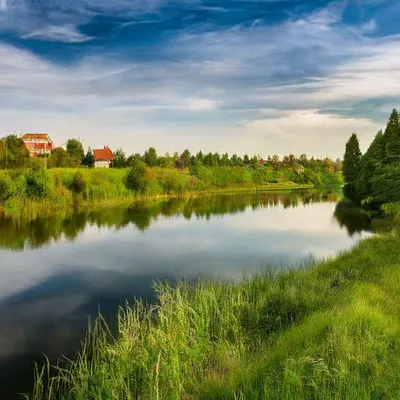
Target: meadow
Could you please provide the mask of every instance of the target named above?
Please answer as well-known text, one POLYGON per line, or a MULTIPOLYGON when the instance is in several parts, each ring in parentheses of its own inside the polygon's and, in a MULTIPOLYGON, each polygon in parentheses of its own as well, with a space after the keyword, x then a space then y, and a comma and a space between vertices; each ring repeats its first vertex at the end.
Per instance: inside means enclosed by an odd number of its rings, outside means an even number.
POLYGON ((175 287, 157 282, 158 303, 150 306, 139 300, 120 309, 118 315, 119 334, 113 338, 102 319, 93 324, 79 354, 75 360, 54 368, 49 365, 37 370, 35 390, 30 399, 49 399, 77 400, 98 399, 367 399, 398 399, 400 395, 400 302, 400 239, 397 232, 367 239, 350 251, 328 260, 313 263, 298 270, 266 268, 252 278, 237 282, 201 281, 194 285, 182 282, 175 287))

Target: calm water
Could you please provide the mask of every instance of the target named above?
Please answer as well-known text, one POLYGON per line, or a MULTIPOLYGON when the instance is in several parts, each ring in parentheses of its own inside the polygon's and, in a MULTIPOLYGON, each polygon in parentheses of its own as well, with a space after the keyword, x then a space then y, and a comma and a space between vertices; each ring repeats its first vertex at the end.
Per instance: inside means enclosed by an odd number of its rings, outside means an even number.
POLYGON ((85 333, 90 315, 95 317, 99 308, 112 325, 115 319, 117 306, 133 296, 141 296, 154 301, 152 282, 156 279, 196 278, 200 276, 238 279, 258 269, 265 262, 295 265, 311 256, 324 257, 351 247, 371 230, 371 223, 366 216, 349 210, 338 203, 338 195, 307 192, 281 194, 268 193, 250 194, 230 194, 207 196, 194 199, 179 199, 150 204, 37 219, 33 221, 0 219, 0 400, 15 399, 17 391, 30 391, 33 361, 40 360, 43 352, 55 358, 62 354, 73 354, 85 333))

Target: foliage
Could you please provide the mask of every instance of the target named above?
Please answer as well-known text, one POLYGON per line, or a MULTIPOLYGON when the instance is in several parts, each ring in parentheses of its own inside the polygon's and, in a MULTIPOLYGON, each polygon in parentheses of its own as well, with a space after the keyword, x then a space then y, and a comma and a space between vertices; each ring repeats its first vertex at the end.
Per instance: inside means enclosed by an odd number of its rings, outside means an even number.
MULTIPOLYGON (((348 184, 345 188, 345 195, 360 204, 371 207, 376 207, 387 202, 396 202, 400 197, 400 130, 399 115, 395 109, 390 116, 384 133, 378 132, 367 151, 362 157, 360 162, 353 163, 353 167, 349 169, 350 161, 350 157, 345 157, 343 169, 344 176, 348 184)), ((356 148, 354 136, 353 134, 346 147, 346 154, 348 151, 349 144, 352 143, 352 148, 356 148)), ((356 149, 355 153, 359 154, 356 149)))
POLYGON ((29 170, 26 175, 26 196, 29 198, 43 198, 47 196, 51 192, 52 188, 52 182, 51 175, 46 169, 39 166, 40 167, 34 167, 29 170))
POLYGON ((27 166, 29 162, 29 152, 26 148, 23 140, 15 135, 8 135, 8 136, 0 140, 0 168, 3 169, 22 168, 27 166))
POLYGON ((135 160, 125 179, 125 184, 128 189, 138 193, 143 194, 146 192, 148 185, 148 181, 146 177, 146 166, 142 161, 135 160))
POLYGON ((60 147, 53 150, 48 158, 47 163, 48 168, 65 168, 70 167, 72 166, 72 162, 70 154, 65 150, 60 147))
POLYGON ((353 133, 347 143, 343 162, 343 175, 346 183, 350 184, 354 183, 357 179, 359 172, 360 164, 362 155, 360 150, 359 143, 356 133, 353 133))
POLYGON ((94 164, 94 155, 92 150, 91 147, 89 147, 87 152, 84 157, 82 163, 84 165, 87 167, 92 168, 94 164))
POLYGON ((144 161, 148 167, 153 167, 157 166, 158 162, 158 156, 155 148, 153 147, 151 147, 145 152, 144 157, 144 161))
POLYGON ((400 355, 400 306, 397 300, 400 295, 400 253, 399 238, 393 235, 367 239, 350 252, 307 268, 276 273, 271 267, 255 277, 238 283, 201 281, 194 286, 181 282, 174 288, 166 284, 157 284, 158 302, 153 306, 147 306, 139 300, 122 308, 118 315, 119 336, 111 339, 103 320, 99 320, 91 329, 78 357, 65 368, 57 368, 58 376, 46 382, 46 376, 51 372, 49 364, 37 372, 35 390, 32 400, 135 399, 371 399, 395 399, 400 397, 399 373, 400 355))
POLYGON ((9 199, 10 198, 14 195, 14 185, 12 180, 10 176, 6 174, 5 174, 0 175, 0 202, 4 202, 4 201, 9 199))
POLYGON ((69 139, 66 145, 66 149, 71 159, 71 166, 73 167, 77 167, 81 165, 84 158, 84 151, 82 143, 79 139, 69 139))
POLYGON ((116 168, 122 168, 126 167, 127 159, 126 161, 126 156, 121 147, 114 152, 114 157, 113 166, 116 168))
POLYGON ((77 171, 72 181, 71 188, 74 193, 81 194, 85 191, 87 186, 87 182, 85 176, 81 171, 77 171))

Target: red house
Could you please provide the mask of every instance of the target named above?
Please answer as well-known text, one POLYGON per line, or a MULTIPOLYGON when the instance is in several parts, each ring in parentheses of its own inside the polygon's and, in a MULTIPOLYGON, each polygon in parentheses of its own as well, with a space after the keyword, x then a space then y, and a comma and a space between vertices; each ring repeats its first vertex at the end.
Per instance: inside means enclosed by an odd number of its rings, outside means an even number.
POLYGON ((54 144, 48 134, 44 133, 27 133, 23 135, 22 139, 26 147, 29 151, 31 157, 35 157, 43 155, 49 155, 54 148, 54 144))
POLYGON ((93 150, 94 160, 94 167, 97 168, 109 168, 111 164, 114 159, 114 156, 111 150, 108 146, 104 146, 104 148, 102 149, 95 149, 93 150))

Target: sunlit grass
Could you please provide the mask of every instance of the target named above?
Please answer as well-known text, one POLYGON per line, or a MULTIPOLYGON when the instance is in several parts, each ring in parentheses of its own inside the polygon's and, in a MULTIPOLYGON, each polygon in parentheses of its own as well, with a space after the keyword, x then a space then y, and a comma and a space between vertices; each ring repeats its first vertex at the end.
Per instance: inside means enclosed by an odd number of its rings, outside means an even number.
POLYGON ((221 399, 400 399, 400 239, 394 234, 365 240, 350 252, 340 255, 336 258, 295 271, 289 270, 277 273, 268 268, 257 276, 239 283, 202 281, 193 286, 182 282, 174 288, 166 284, 157 284, 158 305, 148 306, 139 301, 121 308, 118 315, 119 336, 115 339, 111 337, 103 321, 99 320, 89 334, 78 357, 64 369, 50 370, 55 377, 47 381, 48 367, 37 373, 37 383, 32 399, 221 399))

